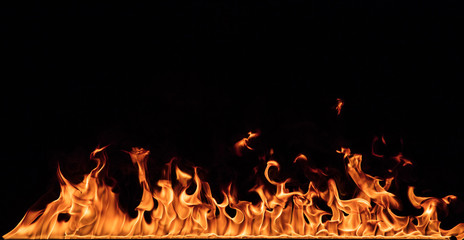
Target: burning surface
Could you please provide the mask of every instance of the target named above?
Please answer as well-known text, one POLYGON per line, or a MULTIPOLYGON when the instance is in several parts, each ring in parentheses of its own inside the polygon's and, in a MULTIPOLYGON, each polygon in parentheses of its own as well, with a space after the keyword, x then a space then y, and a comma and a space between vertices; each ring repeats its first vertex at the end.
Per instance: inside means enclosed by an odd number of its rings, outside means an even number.
MULTIPOLYGON (((418 216, 402 216, 395 213, 401 209, 401 201, 389 190, 395 180, 394 176, 385 178, 370 175, 364 172, 361 166, 362 160, 361 154, 354 154, 347 148, 336 151, 342 155, 347 176, 354 182, 356 188, 351 199, 342 198, 336 181, 327 171, 310 166, 307 156, 300 154, 292 162, 299 165, 308 175, 320 179, 327 179, 323 187, 315 181, 307 180, 306 188, 298 187, 291 183, 293 179, 278 180, 281 166, 274 158, 272 149, 264 156, 260 156, 265 168, 256 168, 256 174, 262 176, 250 190, 258 195, 260 200, 256 203, 238 199, 231 184, 222 191, 222 202, 213 196, 209 183, 201 179, 196 166, 189 170, 181 169, 173 159, 164 166, 160 180, 152 187, 147 179, 147 161, 150 151, 140 148, 134 148, 128 153, 138 171, 139 182, 143 192, 140 202, 136 209, 137 215, 134 219, 120 209, 117 193, 112 192, 112 187, 105 184, 101 177, 107 161, 106 148, 99 148, 92 152, 90 158, 97 162, 96 167, 78 184, 74 184, 67 180, 58 168, 57 173, 61 188, 61 193, 58 199, 48 204, 45 209, 38 211, 30 210, 12 231, 2 237, 7 238, 42 238, 149 237, 158 238, 245 237, 249 238, 260 237, 328 237, 332 238, 347 237, 441 238, 447 236, 454 236, 460 239, 464 239, 464 224, 461 223, 449 230, 441 229, 438 214, 438 209, 444 209, 457 198, 451 195, 441 198, 415 196, 414 187, 410 187, 407 194, 410 202, 415 208, 422 210, 418 216)), ((234 146, 235 155, 242 156, 244 151, 255 151, 251 144, 260 134, 250 132, 249 137, 241 140, 234 146)), ((401 155, 396 157, 401 167, 412 163, 401 155)))

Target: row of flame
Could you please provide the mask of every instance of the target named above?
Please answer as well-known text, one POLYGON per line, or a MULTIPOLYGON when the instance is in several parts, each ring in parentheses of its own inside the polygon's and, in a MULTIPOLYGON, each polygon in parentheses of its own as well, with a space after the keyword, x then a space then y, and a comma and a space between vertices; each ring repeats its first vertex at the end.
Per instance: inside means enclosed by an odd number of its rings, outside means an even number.
MULTIPOLYGON (((200 179, 195 168, 192 175, 185 172, 171 162, 167 163, 163 172, 163 177, 157 182, 158 190, 151 190, 146 174, 149 151, 135 147, 129 154, 139 173, 138 177, 143 190, 142 198, 136 209, 138 215, 133 219, 118 206, 118 195, 100 180, 99 175, 105 165, 107 157, 102 147, 92 152, 91 157, 99 164, 78 184, 73 184, 66 179, 58 167, 58 176, 61 188, 61 193, 58 199, 48 204, 45 209, 38 211, 29 211, 17 226, 3 238, 51 238, 102 237, 230 237, 324 237, 338 237, 379 236, 404 238, 429 236, 433 237, 454 236, 460 239, 464 238, 464 224, 460 224, 449 230, 441 229, 437 214, 437 207, 446 206, 457 197, 451 195, 443 198, 419 197, 414 194, 414 187, 409 187, 408 195, 409 200, 413 206, 424 211, 418 216, 399 216, 391 211, 400 207, 398 199, 388 191, 394 178, 381 179, 365 173, 361 168, 362 156, 358 154, 352 154, 348 148, 343 148, 339 151, 346 160, 346 171, 358 188, 355 196, 348 200, 341 199, 335 181, 330 178, 326 191, 319 190, 311 181, 307 190, 290 191, 286 186, 287 180, 282 182, 274 181, 268 173, 271 168, 280 169, 278 162, 267 158, 264 173, 265 178, 275 189, 268 189, 262 184, 258 184, 251 190, 257 193, 261 200, 258 204, 239 200, 231 192, 230 186, 222 192, 224 199, 221 203, 213 197, 208 183, 200 179), (321 210, 314 202, 315 198, 322 199, 332 211, 321 210), (67 214, 71 217, 65 221, 59 220, 59 214, 67 214), (188 194, 187 190, 193 183, 195 187, 193 194, 188 194), (235 209, 235 216, 229 215, 225 208, 235 209), (145 219, 146 211, 150 216, 150 222, 145 219), (170 179, 174 170, 176 179, 170 179)), ((258 133, 250 133, 248 137, 241 140, 234 146, 239 156, 245 147, 254 150, 248 145, 249 140, 257 137, 258 133)), ((396 159, 400 165, 412 164, 400 155, 396 159)), ((305 155, 299 155, 295 160, 308 161, 305 155)))

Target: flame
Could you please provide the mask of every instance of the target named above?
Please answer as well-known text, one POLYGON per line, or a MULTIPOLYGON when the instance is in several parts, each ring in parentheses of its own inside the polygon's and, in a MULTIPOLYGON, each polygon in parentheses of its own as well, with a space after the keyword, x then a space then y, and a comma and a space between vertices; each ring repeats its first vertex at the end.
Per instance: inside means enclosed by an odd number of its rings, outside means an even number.
MULTIPOLYGON (((250 191, 256 192, 261 199, 257 204, 237 199, 231 184, 222 191, 224 201, 220 202, 213 197, 209 184, 199 178, 197 166, 191 173, 181 170, 172 160, 164 166, 164 170, 156 188, 151 188, 147 178, 147 161, 150 151, 140 148, 134 148, 128 154, 138 170, 139 182, 143 191, 140 203, 136 208, 137 216, 132 218, 118 207, 118 195, 98 177, 108 160, 103 147, 92 152, 91 159, 97 160, 97 165, 79 184, 75 185, 68 181, 58 168, 57 173, 62 192, 58 199, 48 204, 45 209, 38 211, 30 210, 12 231, 2 237, 7 238, 78 238, 113 237, 124 238, 145 237, 162 238, 245 237, 366 237, 416 238, 425 236, 437 238, 452 236, 464 239, 464 224, 460 224, 449 230, 441 229, 436 209, 445 207, 457 198, 451 195, 443 198, 419 197, 415 195, 413 187, 409 188, 408 194, 409 200, 414 207, 423 210, 420 216, 398 216, 392 210, 400 208, 400 202, 394 194, 388 191, 394 178, 383 179, 364 173, 361 167, 362 155, 351 153, 350 148, 342 148, 338 152, 343 155, 347 175, 352 179, 357 188, 356 194, 350 199, 341 199, 335 180, 328 178, 327 187, 321 190, 310 180, 307 189, 290 190, 286 185, 291 179, 279 181, 272 178, 281 171, 279 163, 270 156, 265 162, 266 166, 262 174, 268 185, 257 183, 250 191), (321 199, 331 211, 322 209, 317 203, 321 199), (225 208, 231 208, 236 214, 232 217, 225 208), (68 220, 60 220, 59 216, 69 216, 68 220)), ((260 135, 249 132, 249 137, 241 140, 235 145, 236 152, 241 153, 244 149, 253 150, 248 144, 249 140, 260 135)), ((293 163, 308 162, 306 155, 298 155, 293 163)), ((331 177, 323 171, 311 168, 311 172, 325 177, 331 177)), ((397 159, 404 164, 409 163, 400 155, 397 159)))
POLYGON ((260 134, 260 132, 259 131, 255 133, 251 132, 248 132, 248 137, 244 138, 236 143, 234 146, 235 152, 237 156, 243 156, 243 152, 247 150, 253 150, 255 149, 249 146, 249 142, 257 138, 260 134))
POLYGON ((336 99, 337 101, 337 106, 336 104, 335 108, 337 112, 337 115, 340 115, 341 113, 342 106, 344 105, 344 101, 342 99, 338 98, 336 99))
MULTIPOLYGON (((400 152, 395 156, 391 158, 397 162, 397 164, 401 164, 402 166, 411 165, 412 165, 412 162, 404 157, 402 153, 400 152)), ((374 146, 379 140, 379 138, 376 136, 375 136, 372 143, 371 150, 371 154, 376 157, 382 158, 385 156, 382 154, 375 153, 374 146)), ((385 138, 382 136, 380 140, 382 140, 381 141, 383 145, 387 145, 385 138)), ((402 141, 401 139, 401 144, 403 144, 402 141)))

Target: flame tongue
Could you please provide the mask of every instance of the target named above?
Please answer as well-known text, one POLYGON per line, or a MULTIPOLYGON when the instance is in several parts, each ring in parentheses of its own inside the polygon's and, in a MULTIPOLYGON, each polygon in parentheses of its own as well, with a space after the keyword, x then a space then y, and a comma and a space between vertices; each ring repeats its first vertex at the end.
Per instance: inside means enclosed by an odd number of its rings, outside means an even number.
POLYGON ((148 183, 146 178, 147 168, 147 158, 149 154, 149 151, 141 148, 133 148, 132 152, 129 153, 133 163, 137 165, 139 180, 142 187, 143 193, 141 201, 139 205, 136 209, 139 210, 150 211, 154 208, 154 203, 151 191, 148 183))
MULTIPOLYGON (((387 192, 394 178, 385 179, 383 187, 380 179, 364 173, 361 168, 362 156, 358 154, 351 154, 349 149, 343 148, 339 151, 346 158, 346 171, 358 188, 357 194, 353 199, 345 200, 340 198, 336 182, 332 179, 328 180, 327 188, 323 191, 310 182, 306 190, 291 191, 285 186, 290 179, 280 182, 273 179, 269 173, 270 169, 280 170, 279 162, 268 160, 263 174, 272 187, 272 190, 259 183, 251 189, 259 195, 261 201, 256 204, 246 201, 240 201, 232 193, 231 185, 222 192, 224 200, 220 203, 213 197, 208 183, 201 180, 195 167, 192 174, 183 171, 174 165, 172 161, 166 164, 162 177, 157 183, 158 188, 152 190, 147 179, 147 159, 150 152, 140 148, 133 148, 129 154, 139 173, 139 181, 143 192, 141 200, 136 209, 138 215, 134 219, 121 211, 118 205, 118 196, 98 178, 106 162, 106 156, 103 148, 93 151, 91 157, 99 163, 79 184, 73 185, 63 175, 58 167, 58 173, 61 189, 60 197, 41 211, 28 211, 16 228, 3 237, 8 238, 63 238, 86 237, 136 237, 140 236, 157 237, 261 237, 265 236, 274 237, 282 236, 307 237, 325 236, 336 237, 381 236, 402 238, 407 237, 430 236, 434 237, 455 236, 462 240, 464 236, 464 224, 460 224, 449 230, 441 230, 437 215, 437 207, 445 207, 457 197, 448 196, 441 199, 415 196, 412 186, 408 193, 409 199, 413 206, 424 211, 420 216, 397 216, 391 210, 400 208, 400 203, 392 193, 387 192), (317 204, 321 199, 329 210, 324 210, 317 204), (175 173, 176 181, 170 181, 171 172, 175 173), (59 220, 63 214, 70 217, 66 220, 59 220)), ((235 145, 237 155, 241 156, 243 149, 254 150, 248 144, 248 140, 258 135, 250 133, 248 138, 243 139, 235 145)), ((300 155, 293 161, 308 161, 306 156, 300 155)), ((314 173, 326 174, 318 169, 310 169, 314 173)), ((400 155, 399 160, 408 163, 400 155)))

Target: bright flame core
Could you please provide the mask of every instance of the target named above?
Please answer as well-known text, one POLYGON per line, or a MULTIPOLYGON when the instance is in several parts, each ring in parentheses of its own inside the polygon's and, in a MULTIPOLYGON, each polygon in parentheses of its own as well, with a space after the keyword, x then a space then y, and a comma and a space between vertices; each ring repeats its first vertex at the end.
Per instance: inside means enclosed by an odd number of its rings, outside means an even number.
MULTIPOLYGON (((51 238, 138 237, 265 237, 392 237, 407 238, 456 236, 459 240, 464 238, 464 224, 460 224, 449 230, 441 229, 437 214, 437 207, 447 205, 457 197, 451 195, 441 198, 415 196, 413 187, 409 188, 408 194, 409 200, 413 206, 424 211, 418 216, 399 216, 393 213, 391 209, 397 209, 401 206, 396 196, 388 191, 394 178, 382 179, 364 173, 361 168, 362 155, 352 154, 349 148, 343 148, 338 152, 344 155, 346 172, 357 186, 357 193, 352 199, 342 200, 339 196, 339 191, 334 180, 329 178, 327 189, 323 191, 317 188, 313 182, 309 182, 308 188, 291 191, 285 185, 290 179, 280 182, 271 179, 269 171, 273 168, 279 172, 280 166, 275 160, 267 159, 266 167, 263 173, 265 178, 273 187, 272 192, 262 184, 258 184, 250 190, 256 192, 262 200, 256 204, 239 200, 232 193, 231 186, 222 192, 224 199, 221 203, 213 197, 208 183, 201 180, 195 167, 192 175, 183 171, 173 164, 172 160, 166 164, 161 180, 157 182, 158 188, 152 191, 146 176, 149 151, 139 148, 134 148, 129 153, 132 161, 137 167, 143 192, 140 204, 136 207, 137 217, 131 218, 118 207, 118 196, 99 179, 99 174, 105 166, 107 158, 103 147, 92 152, 91 156, 98 164, 84 179, 81 183, 74 185, 63 176, 59 168, 57 172, 61 188, 60 197, 47 205, 45 209, 38 211, 28 211, 19 224, 3 238, 51 238), (319 208, 315 202, 316 198, 324 201, 330 211, 319 208), (58 219, 59 214, 69 214, 69 220, 63 221, 58 219), (225 208, 235 209, 235 216, 231 217, 225 208), (194 183, 195 189, 192 194, 188 194, 187 190, 194 183), (144 216, 148 211, 151 221, 147 221, 144 216), (171 173, 175 173, 176 179, 171 179, 171 173)), ((241 140, 234 147, 240 157, 243 149, 253 150, 247 141, 260 135, 249 132, 249 137, 241 140)), ((293 162, 308 161, 306 156, 301 154, 293 162)), ((319 169, 309 169, 314 173, 328 175, 319 169)), ((398 161, 409 164, 402 156, 398 156, 398 161)))

